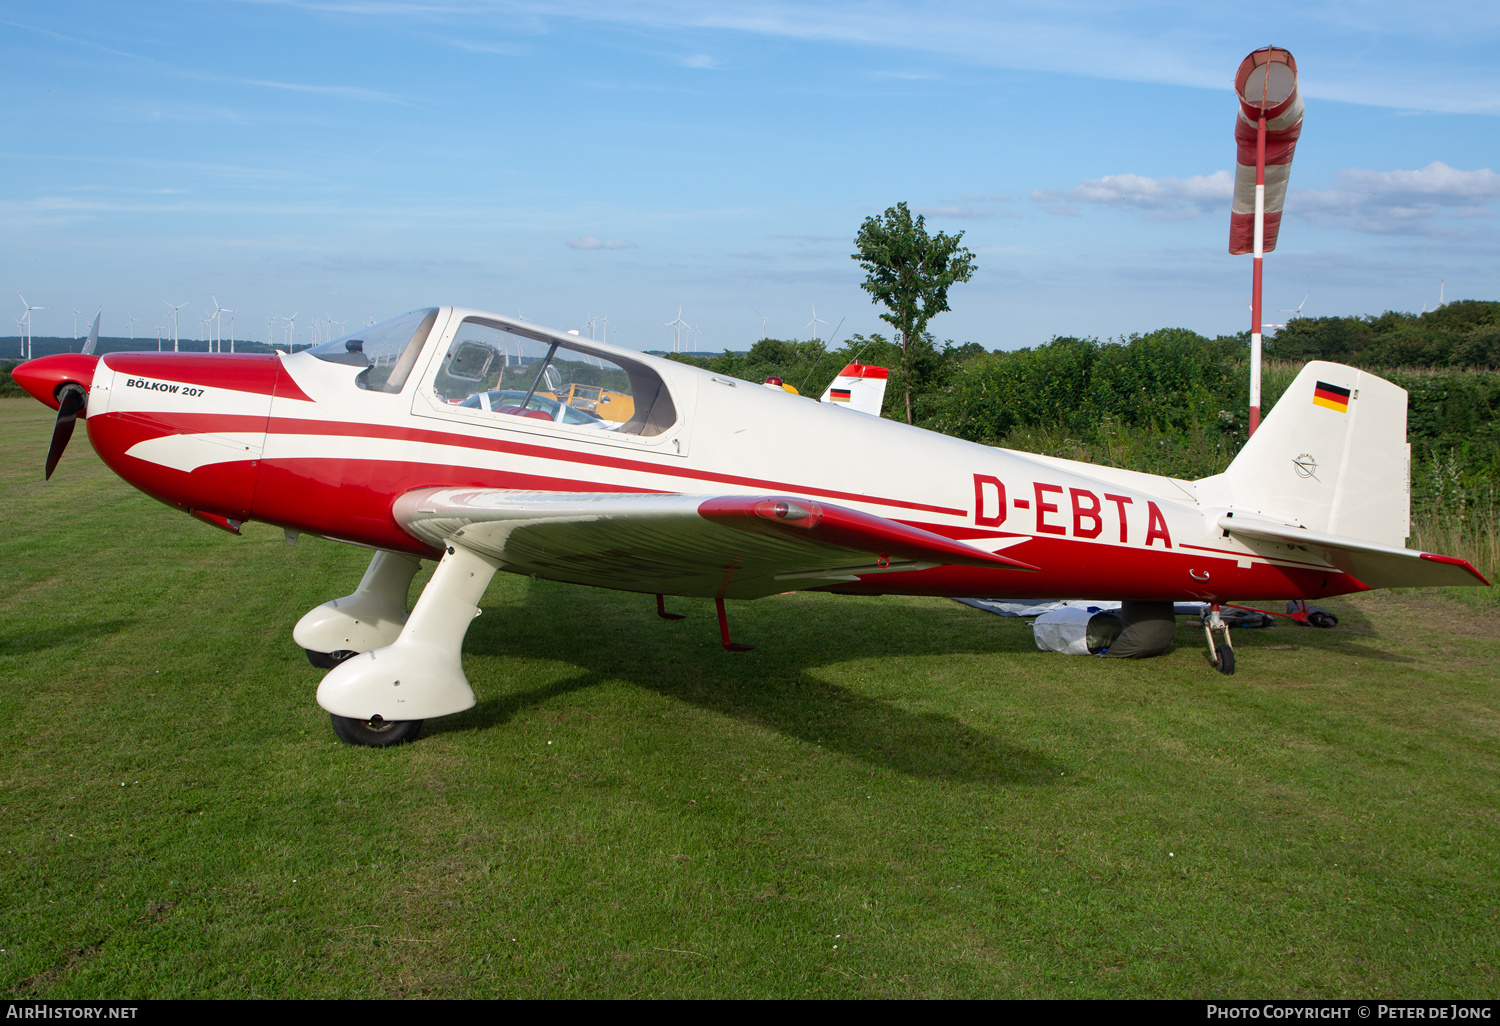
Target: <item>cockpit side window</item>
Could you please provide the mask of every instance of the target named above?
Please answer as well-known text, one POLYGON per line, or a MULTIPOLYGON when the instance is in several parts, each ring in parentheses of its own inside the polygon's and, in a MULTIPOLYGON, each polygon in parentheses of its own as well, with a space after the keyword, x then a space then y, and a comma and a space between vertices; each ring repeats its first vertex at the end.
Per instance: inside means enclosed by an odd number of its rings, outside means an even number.
POLYGON ((312 355, 327 362, 359 368, 353 381, 359 388, 375 392, 400 393, 436 321, 438 309, 432 308, 412 312, 317 346, 308 351, 312 355))
POLYGON ((582 429, 650 437, 665 431, 678 419, 667 388, 655 372, 643 364, 594 351, 584 341, 574 344, 520 327, 471 318, 461 324, 433 379, 433 388, 440 401, 500 417, 524 417, 582 429))

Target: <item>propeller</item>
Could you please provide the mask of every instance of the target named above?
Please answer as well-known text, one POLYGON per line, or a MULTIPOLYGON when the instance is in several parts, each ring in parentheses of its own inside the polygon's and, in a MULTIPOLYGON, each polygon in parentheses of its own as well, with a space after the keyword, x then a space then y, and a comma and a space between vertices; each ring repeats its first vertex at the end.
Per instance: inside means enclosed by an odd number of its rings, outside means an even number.
POLYGON ((78 413, 86 406, 86 393, 81 385, 69 381, 60 388, 58 413, 45 464, 45 478, 50 479, 73 433, 78 413))
POLYGON ((92 355, 97 345, 102 310, 95 316, 88 340, 80 352, 84 355, 92 355))

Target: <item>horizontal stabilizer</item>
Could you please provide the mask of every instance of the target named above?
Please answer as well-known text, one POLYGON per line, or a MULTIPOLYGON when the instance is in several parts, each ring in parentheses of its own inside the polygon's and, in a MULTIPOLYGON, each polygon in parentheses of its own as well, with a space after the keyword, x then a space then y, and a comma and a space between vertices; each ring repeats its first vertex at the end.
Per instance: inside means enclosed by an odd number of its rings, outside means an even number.
POLYGON ((428 488, 405 494, 393 504, 393 518, 408 532, 437 549, 456 543, 502 561, 508 570, 544 578, 634 591, 712 597, 745 598, 857 579, 864 574, 895 573, 952 564, 1004 569, 1035 570, 1032 566, 974 546, 853 509, 791 496, 716 496, 639 493, 571 493, 472 488, 428 488))
POLYGON ((1267 557, 1286 558, 1288 549, 1299 550, 1318 557, 1371 588, 1469 586, 1489 586, 1490 582, 1466 561, 1457 558, 1269 523, 1230 514, 1219 518, 1217 526, 1267 557))

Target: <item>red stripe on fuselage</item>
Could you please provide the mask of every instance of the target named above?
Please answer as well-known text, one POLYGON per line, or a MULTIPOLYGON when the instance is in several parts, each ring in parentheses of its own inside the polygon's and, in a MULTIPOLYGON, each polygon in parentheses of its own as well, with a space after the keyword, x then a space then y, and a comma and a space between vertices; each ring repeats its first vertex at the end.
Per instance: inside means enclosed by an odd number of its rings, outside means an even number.
POLYGON ((890 594, 990 598, 1005 596, 1067 599, 1089 594, 1146 601, 1196 600, 1221 603, 1231 599, 1320 598, 1367 590, 1367 585, 1333 568, 1288 567, 1262 562, 1240 569, 1233 557, 1212 561, 1188 554, 1036 536, 1029 541, 1006 549, 1004 553, 1042 568, 1038 574, 945 565, 927 570, 867 575, 858 583, 833 584, 817 589, 846 594, 890 594), (1207 582, 1190 577, 1190 569, 1211 574, 1207 582))
MULTIPOLYGON (((1042 567, 1041 574, 959 567, 874 575, 857 584, 831 586, 830 590, 920 595, 1074 597, 1079 594, 1129 595, 1141 599, 1315 598, 1367 589, 1362 583, 1336 570, 1262 563, 1241 570, 1236 563, 1244 555, 1225 552, 1210 564, 1212 582, 1195 581, 1186 571, 1201 567, 1205 557, 1069 539, 1033 537, 1006 550, 1006 555, 1042 567)), ((393 498, 420 487, 474 487, 573 492, 676 492, 676 487, 654 489, 588 480, 393 460, 348 460, 312 456, 262 460, 250 517, 277 525, 433 558, 439 553, 404 532, 390 515, 393 498)), ((613 457, 432 430, 280 418, 270 422, 274 432, 415 441, 647 473, 661 477, 719 482, 965 516, 967 511, 613 457)), ((174 432, 226 432, 259 429, 261 418, 206 414, 156 415, 108 414, 88 426, 112 437, 100 439, 101 456, 122 476, 164 502, 240 515, 194 486, 191 498, 177 493, 184 479, 197 479, 206 487, 215 476, 207 466, 190 475, 130 458, 128 467, 117 466, 118 456, 136 442, 174 432)), ((900 523, 952 538, 1029 537, 903 518, 900 523)), ((226 474, 245 473, 245 463, 220 464, 226 474)))
MULTIPOLYGON (((641 472, 668 477, 738 485, 778 492, 793 492, 961 517, 969 515, 967 510, 783 482, 698 470, 669 463, 650 463, 639 460, 551 447, 542 444, 515 442, 442 431, 373 424, 336 422, 272 417, 269 428, 270 435, 307 434, 377 438, 455 446, 480 451, 498 452, 586 465, 641 472)), ((600 490, 629 490, 611 486, 600 490)))
POLYGON ((263 460, 261 464, 251 517, 274 525, 433 558, 441 553, 405 532, 391 515, 394 498, 423 487, 467 487, 541 491, 651 493, 657 490, 561 478, 457 466, 374 460, 307 458, 263 460))
MULTIPOLYGON (((128 455, 128 450, 138 443, 172 434, 190 432, 172 429, 163 418, 134 412, 110 412, 88 418, 86 422, 90 442, 106 465, 127 482, 161 502, 184 509, 194 508, 238 519, 248 517, 255 487, 257 459, 238 459, 208 464, 187 472, 128 455)), ((258 432, 264 429, 265 417, 241 416, 217 416, 212 418, 222 431, 258 432)))

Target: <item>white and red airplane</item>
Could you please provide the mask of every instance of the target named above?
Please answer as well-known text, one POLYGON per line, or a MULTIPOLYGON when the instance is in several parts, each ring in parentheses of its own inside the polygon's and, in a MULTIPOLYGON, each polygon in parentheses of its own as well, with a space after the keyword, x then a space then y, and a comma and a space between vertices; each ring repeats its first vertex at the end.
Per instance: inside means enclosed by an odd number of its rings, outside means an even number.
MULTIPOLYGON (((358 589, 306 613, 292 635, 328 671, 316 695, 345 741, 381 746, 413 738, 422 720, 467 710, 476 700, 460 664, 461 643, 495 570, 654 595, 664 617, 663 595, 715 598, 724 646, 735 650, 722 603, 804 588, 847 593, 975 597, 1088 595, 1142 603, 1196 600, 1218 605, 1232 599, 1312 599, 1391 586, 1488 585, 1472 566, 1458 558, 1408 550, 1409 465, 1405 391, 1366 372, 1329 363, 1309 363, 1225 473, 1193 482, 994 448, 860 414, 880 369, 850 365, 836 384, 852 402, 814 400, 475 310, 424 308, 294 355, 62 354, 20 364, 13 378, 59 414, 45 468, 52 474, 79 415, 105 464, 147 494, 235 534, 248 518, 376 550, 358 589), (406 593, 422 559, 439 562, 409 614, 406 593), (562 400, 587 394, 587 410, 562 400)), ((1221 671, 1233 667, 1226 629, 1222 645, 1208 639, 1221 671)))

